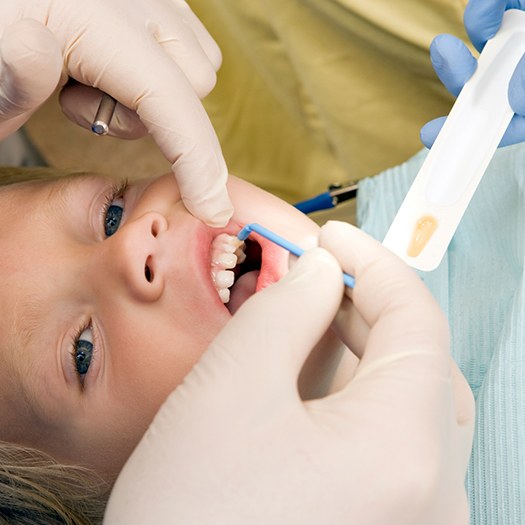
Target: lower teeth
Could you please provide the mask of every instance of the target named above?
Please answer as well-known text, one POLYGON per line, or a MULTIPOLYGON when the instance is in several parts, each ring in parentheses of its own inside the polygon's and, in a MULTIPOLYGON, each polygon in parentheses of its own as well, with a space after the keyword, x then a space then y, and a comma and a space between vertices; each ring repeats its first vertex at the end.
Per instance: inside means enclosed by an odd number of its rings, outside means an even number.
POLYGON ((217 291, 221 300, 224 304, 228 303, 230 299, 230 290, 227 288, 220 288, 222 289, 217 289, 217 291))

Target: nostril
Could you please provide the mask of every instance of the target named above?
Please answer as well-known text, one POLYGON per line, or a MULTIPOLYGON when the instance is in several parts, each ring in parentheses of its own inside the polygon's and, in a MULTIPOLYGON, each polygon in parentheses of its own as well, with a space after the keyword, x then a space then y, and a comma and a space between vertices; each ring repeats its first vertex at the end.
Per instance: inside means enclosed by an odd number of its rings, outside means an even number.
POLYGON ((160 225, 159 224, 156 220, 152 222, 151 227, 151 233, 154 238, 156 238, 159 233, 160 229, 160 225))
POLYGON ((153 282, 154 276, 153 269, 152 271, 151 264, 151 257, 148 257, 145 263, 144 272, 144 274, 146 279, 149 283, 153 282))

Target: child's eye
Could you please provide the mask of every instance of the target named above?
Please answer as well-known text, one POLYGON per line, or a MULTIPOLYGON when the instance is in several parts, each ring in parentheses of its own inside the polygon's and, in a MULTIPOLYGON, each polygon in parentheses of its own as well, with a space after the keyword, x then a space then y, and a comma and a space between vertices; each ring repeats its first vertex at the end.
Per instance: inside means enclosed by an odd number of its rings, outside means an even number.
POLYGON ((112 187, 110 192, 106 197, 106 201, 104 207, 103 214, 104 232, 106 237, 112 236, 119 229, 124 211, 124 195, 128 185, 127 181, 124 181, 116 186, 112 187))
POLYGON ((119 228, 123 212, 123 207, 116 202, 115 202, 109 206, 104 219, 104 225, 105 235, 108 237, 114 234, 119 228))
POLYGON ((74 366, 76 371, 82 380, 87 373, 91 364, 93 357, 94 349, 92 329, 89 327, 84 329, 74 338, 72 354, 74 366))

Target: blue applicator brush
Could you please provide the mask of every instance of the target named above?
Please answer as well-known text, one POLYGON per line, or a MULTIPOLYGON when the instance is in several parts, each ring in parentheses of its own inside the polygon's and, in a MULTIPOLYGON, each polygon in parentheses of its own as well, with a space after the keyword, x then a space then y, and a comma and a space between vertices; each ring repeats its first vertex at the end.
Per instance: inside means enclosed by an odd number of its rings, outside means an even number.
MULTIPOLYGON (((246 240, 252 232, 256 233, 285 249, 299 258, 304 252, 304 250, 298 246, 290 242, 264 227, 256 223, 250 223, 243 227, 241 231, 238 233, 237 238, 242 241, 246 240)), ((346 286, 350 288, 353 288, 355 284, 355 278, 346 273, 343 273, 343 281, 346 286)))

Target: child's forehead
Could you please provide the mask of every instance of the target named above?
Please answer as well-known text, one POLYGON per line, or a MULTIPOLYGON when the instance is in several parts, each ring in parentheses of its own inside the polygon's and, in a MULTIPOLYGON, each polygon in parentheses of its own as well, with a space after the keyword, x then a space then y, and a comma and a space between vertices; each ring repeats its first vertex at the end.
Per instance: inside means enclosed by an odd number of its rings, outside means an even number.
POLYGON ((111 177, 90 173, 81 172, 77 173, 72 173, 63 174, 52 174, 48 176, 42 176, 38 175, 33 178, 29 175, 26 178, 12 179, 6 182, 0 179, 0 196, 5 195, 33 193, 47 189, 58 188, 65 188, 72 184, 76 184, 92 180, 113 180, 111 177))

